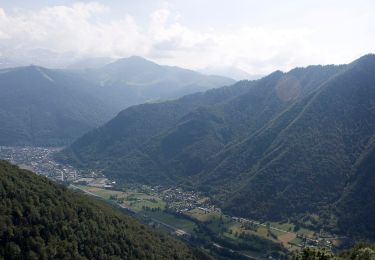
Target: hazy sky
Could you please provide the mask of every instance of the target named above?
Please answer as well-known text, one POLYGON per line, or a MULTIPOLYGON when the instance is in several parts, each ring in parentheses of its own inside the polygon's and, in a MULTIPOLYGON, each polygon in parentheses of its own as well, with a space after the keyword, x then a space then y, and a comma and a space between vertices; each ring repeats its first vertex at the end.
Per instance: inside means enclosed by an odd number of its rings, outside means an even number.
POLYGON ((145 0, 92 1, 12 0, 0 0, 0 56, 10 58, 14 55, 30 52, 36 49, 45 49, 74 57, 95 57, 108 56, 116 58, 134 55, 140 55, 160 63, 180 66, 195 69, 211 66, 234 66, 254 74, 264 74, 277 69, 286 70, 296 66, 304 66, 309 64, 346 63, 366 53, 375 52, 375 0, 295 0, 254 1, 250 0, 177 0, 173 1, 145 0))

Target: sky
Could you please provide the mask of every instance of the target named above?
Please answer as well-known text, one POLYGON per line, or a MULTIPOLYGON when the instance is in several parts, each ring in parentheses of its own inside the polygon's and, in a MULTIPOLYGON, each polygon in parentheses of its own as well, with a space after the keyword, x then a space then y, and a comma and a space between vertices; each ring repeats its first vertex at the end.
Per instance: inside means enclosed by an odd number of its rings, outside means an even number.
POLYGON ((276 70, 286 71, 298 66, 305 66, 313 64, 337 64, 348 63, 365 54, 375 52, 375 0, 266 0, 262 1, 248 0, 127 0, 88 1, 52 0, 0 0, 0 59, 19 60, 23 59, 36 64, 44 59, 61 60, 69 60, 93 57, 104 57, 119 58, 138 55, 162 64, 174 65, 192 69, 202 69, 208 67, 234 67, 239 68, 251 74, 266 74, 276 70))

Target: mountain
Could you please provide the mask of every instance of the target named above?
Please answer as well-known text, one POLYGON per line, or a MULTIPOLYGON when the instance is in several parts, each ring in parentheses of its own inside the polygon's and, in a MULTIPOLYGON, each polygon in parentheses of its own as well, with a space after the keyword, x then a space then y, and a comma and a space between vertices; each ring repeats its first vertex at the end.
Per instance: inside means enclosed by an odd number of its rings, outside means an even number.
POLYGON ((0 144, 5 145, 62 145, 71 142, 76 138, 109 119, 114 113, 114 108, 94 95, 91 90, 91 84, 80 77, 74 74, 56 70, 51 70, 36 66, 29 66, 0 70, 0 144))
POLYGON ((165 66, 157 64, 138 56, 132 56, 132 57, 120 59, 97 69, 87 70, 85 74, 85 78, 90 78, 95 84, 99 84, 104 90, 101 96, 109 100, 121 110, 131 105, 147 102, 153 102, 162 100, 173 99, 184 95, 217 87, 233 84, 235 81, 229 78, 205 75, 189 70, 177 67, 165 66))
POLYGON ((205 255, 193 250, 183 243, 163 234, 154 231, 109 205, 84 195, 69 190, 29 171, 23 170, 4 161, 0 161, 0 227, 0 258, 9 259, 32 259, 36 258, 51 259, 197 259, 206 259, 205 255))
POLYGON ((364 203, 370 207, 375 194, 371 180, 375 129, 375 55, 367 55, 347 65, 310 66, 305 68, 297 68, 285 73, 277 71, 257 81, 242 81, 232 86, 186 97, 170 102, 134 106, 123 111, 115 118, 103 126, 83 136, 58 156, 59 160, 76 164, 82 167, 99 168, 107 175, 124 182, 138 182, 156 184, 179 185, 207 192, 226 212, 234 215, 266 220, 278 220, 290 218, 306 226, 317 228, 323 227, 351 235, 359 235, 359 228, 369 228, 363 236, 374 239, 375 230, 371 221, 374 216, 370 208, 355 205, 364 203), (346 229, 350 222, 352 229, 346 229), (219 99, 213 98, 222 94, 219 99))
POLYGON ((337 209, 339 218, 339 225, 350 234, 354 234, 358 237, 364 236, 374 238, 375 226, 373 219, 375 215, 375 207, 374 203, 375 199, 375 194, 374 190, 375 184, 374 172, 375 166, 375 136, 374 133, 372 137, 366 145, 364 151, 356 161, 355 164, 355 174, 351 177, 350 184, 346 188, 347 190, 337 203, 338 205, 337 209), (357 225, 353 225, 354 222, 357 225))
POLYGON ((68 69, 64 70, 48 69, 37 66, 20 67, 0 70, 0 145, 26 145, 49 146, 62 146, 68 144, 86 132, 104 123, 114 116, 123 109, 131 105, 163 99, 170 99, 199 90, 204 90, 233 83, 233 80, 220 77, 203 75, 196 72, 175 67, 162 66, 138 57, 132 57, 117 61, 96 69, 78 70, 68 69))
POLYGON ((220 75, 226 77, 232 78, 236 80, 254 80, 259 79, 263 76, 262 75, 256 74, 253 75, 239 68, 231 66, 210 66, 200 70, 199 71, 205 74, 212 75, 220 75))
POLYGON ((367 147, 375 131, 375 116, 374 111, 375 90, 374 86, 375 56, 371 55, 362 58, 350 64, 343 70, 322 84, 314 91, 302 99, 295 102, 290 108, 286 109, 261 129, 238 144, 226 150, 225 161, 220 161, 220 165, 211 171, 207 181, 211 183, 219 176, 223 176, 233 166, 246 177, 245 181, 240 175, 231 179, 234 184, 241 180, 242 186, 226 196, 225 208, 238 214, 245 214, 260 218, 265 216, 269 219, 286 218, 291 213, 304 215, 306 223, 316 221, 315 215, 319 215, 318 222, 333 226, 337 220, 331 214, 336 203, 346 193, 346 188, 353 184, 352 179, 358 174, 356 163, 369 148, 367 147), (243 159, 238 160, 239 153, 243 159))
POLYGON ((208 106, 222 103, 247 91, 252 86, 251 82, 240 82, 230 87, 225 87, 209 90, 205 92, 188 95, 176 100, 158 103, 149 103, 130 107, 122 111, 113 119, 106 124, 89 132, 77 140, 61 154, 59 154, 61 160, 67 160, 73 163, 77 163, 83 166, 89 166, 95 164, 100 165, 134 150, 138 147, 142 146, 145 142, 161 132, 165 131, 171 126, 177 124, 181 117, 193 110, 202 106, 208 106))

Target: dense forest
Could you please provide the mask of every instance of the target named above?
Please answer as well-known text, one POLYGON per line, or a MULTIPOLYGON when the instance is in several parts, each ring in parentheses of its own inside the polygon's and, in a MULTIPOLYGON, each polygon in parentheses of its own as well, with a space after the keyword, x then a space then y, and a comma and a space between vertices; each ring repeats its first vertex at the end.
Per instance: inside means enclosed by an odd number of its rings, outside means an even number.
POLYGON ((292 260, 371 260, 375 259, 375 245, 367 242, 359 242, 351 248, 342 252, 337 253, 336 255, 324 249, 320 248, 314 248, 310 247, 304 249, 300 252, 296 253, 292 256, 292 260))
POLYGON ((23 170, 4 161, 0 161, 0 259, 206 259, 205 255, 168 236, 154 231, 109 205, 105 203, 69 190, 29 171, 23 170))
POLYGON ((60 161, 69 162, 81 167, 98 168, 106 174, 120 182, 138 182, 152 184, 171 184, 200 190, 208 194, 227 212, 234 215, 267 220, 278 220, 292 218, 304 225, 318 229, 324 227, 350 236, 374 239, 375 229, 372 220, 374 216, 371 206, 375 198, 375 194, 371 188, 374 151, 375 113, 375 55, 367 55, 347 65, 312 66, 294 69, 286 73, 277 71, 257 81, 242 81, 233 86, 188 96, 168 102, 135 106, 125 110, 105 125, 86 134, 57 156, 60 161))

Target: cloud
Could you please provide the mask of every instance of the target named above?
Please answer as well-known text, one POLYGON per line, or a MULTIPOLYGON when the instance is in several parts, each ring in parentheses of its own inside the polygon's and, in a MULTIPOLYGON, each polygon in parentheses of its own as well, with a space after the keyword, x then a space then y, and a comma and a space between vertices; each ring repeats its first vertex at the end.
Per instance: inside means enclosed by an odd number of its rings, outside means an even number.
POLYGON ((140 34, 136 24, 131 16, 126 16, 122 19, 105 23, 96 21, 94 17, 106 14, 110 10, 106 7, 96 3, 78 3, 71 6, 57 6, 44 8, 37 12, 32 13, 28 12, 13 15, 6 15, 2 9, 0 12, 0 29, 1 35, 7 35, 6 41, 2 43, 8 47, 13 46, 20 49, 30 49, 37 48, 48 49, 58 52, 72 52, 83 55, 113 55, 126 49, 130 52, 135 50, 139 42, 140 34))
POLYGON ((69 53, 70 57, 98 57, 107 56, 115 58, 124 57, 132 55, 140 55, 165 64, 176 65, 191 68, 201 68, 214 65, 239 67, 251 73, 267 73, 277 69, 289 69, 295 66, 328 61, 330 57, 339 60, 341 52, 332 53, 332 48, 316 41, 316 31, 307 27, 279 28, 245 25, 230 31, 194 29, 180 23, 180 14, 171 13, 167 5, 151 13, 146 24, 140 25, 132 14, 125 14, 121 17, 116 19, 111 16, 111 9, 107 6, 93 2, 64 6, 58 6, 46 7, 36 11, 19 10, 10 14, 0 8, 0 53, 10 59, 17 53, 25 53, 37 49, 47 50, 54 53, 63 54, 69 53))

